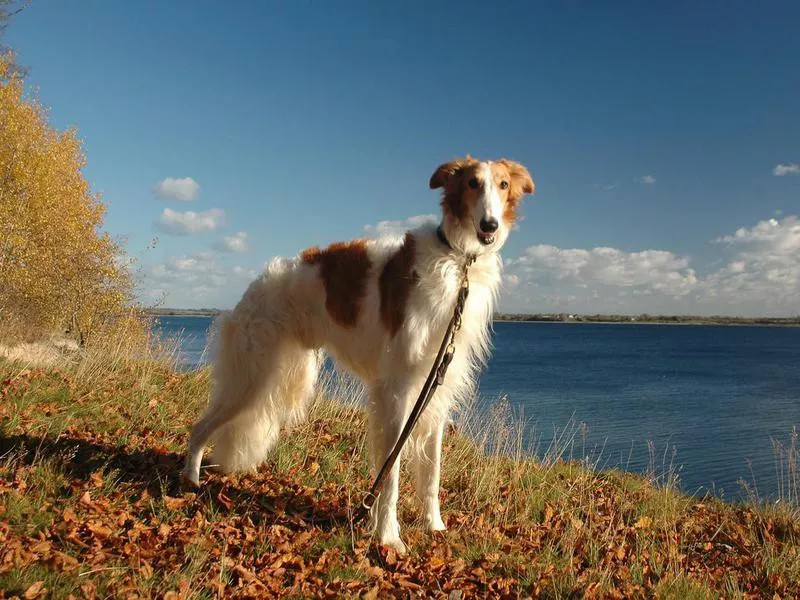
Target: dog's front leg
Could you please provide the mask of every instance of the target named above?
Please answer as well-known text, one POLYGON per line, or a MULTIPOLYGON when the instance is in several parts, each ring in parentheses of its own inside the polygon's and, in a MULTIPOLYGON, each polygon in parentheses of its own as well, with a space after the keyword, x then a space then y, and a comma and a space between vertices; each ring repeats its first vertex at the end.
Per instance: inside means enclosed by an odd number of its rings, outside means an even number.
MULTIPOLYGON (((405 423, 413 401, 409 396, 409 387, 407 383, 403 385, 382 383, 377 385, 371 390, 369 405, 369 425, 373 473, 377 473, 390 453, 399 437, 405 423)), ((391 547, 401 553, 405 552, 405 546, 400 537, 400 529, 397 514, 397 506, 399 489, 400 456, 385 479, 381 492, 371 512, 372 524, 380 544, 391 547)))
POLYGON ((429 531, 441 531, 447 529, 440 515, 439 494, 440 484, 441 450, 445 420, 439 419, 434 423, 423 421, 418 424, 419 434, 414 433, 417 438, 416 451, 413 458, 416 478, 416 494, 423 508, 425 521, 429 531))

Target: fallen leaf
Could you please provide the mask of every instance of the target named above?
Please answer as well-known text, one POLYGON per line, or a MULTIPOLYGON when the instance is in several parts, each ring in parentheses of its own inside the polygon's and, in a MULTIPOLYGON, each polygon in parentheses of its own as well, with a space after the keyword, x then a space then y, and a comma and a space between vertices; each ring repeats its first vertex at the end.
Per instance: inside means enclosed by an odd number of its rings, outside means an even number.
POLYGON ((102 487, 104 481, 102 472, 96 471, 90 475, 90 479, 96 488, 102 487))
POLYGON ((217 496, 217 500, 228 510, 231 510, 233 503, 229 497, 225 495, 223 491, 220 491, 217 496))
POLYGON ((144 579, 148 579, 152 577, 153 573, 153 569, 151 565, 147 562, 143 561, 139 567, 139 573, 144 579))
POLYGON ((112 536, 112 530, 103 524, 97 521, 88 521, 86 524, 87 529, 91 532, 96 536, 103 539, 112 536))
POLYGON ((31 600, 38 597, 42 595, 47 591, 44 587, 44 581, 37 581, 27 588, 23 595, 26 600, 31 600))
POLYGON ((174 497, 168 496, 164 496, 163 501, 166 507, 171 510, 176 510, 182 508, 187 502, 189 498, 174 497))

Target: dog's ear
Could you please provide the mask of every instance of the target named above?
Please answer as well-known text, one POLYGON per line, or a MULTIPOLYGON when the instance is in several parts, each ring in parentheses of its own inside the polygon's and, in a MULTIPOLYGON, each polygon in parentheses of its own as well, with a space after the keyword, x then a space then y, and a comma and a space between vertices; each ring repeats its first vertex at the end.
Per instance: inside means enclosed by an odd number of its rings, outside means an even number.
POLYGON ((521 163, 505 159, 497 161, 504 165, 509 171, 511 179, 511 195, 518 199, 527 194, 533 194, 535 190, 535 184, 528 170, 521 163))
POLYGON ((458 173, 468 162, 464 160, 453 160, 439 166, 430 178, 429 185, 430 189, 446 188, 452 176, 458 173))

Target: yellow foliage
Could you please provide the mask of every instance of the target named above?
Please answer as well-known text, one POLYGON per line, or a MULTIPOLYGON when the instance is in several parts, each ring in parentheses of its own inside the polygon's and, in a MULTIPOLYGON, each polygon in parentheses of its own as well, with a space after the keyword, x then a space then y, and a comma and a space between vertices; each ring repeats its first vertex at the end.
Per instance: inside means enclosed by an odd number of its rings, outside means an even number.
POLYGON ((0 323, 5 329, 43 332, 68 331, 82 340, 130 316, 133 298, 133 282, 120 247, 101 229, 105 208, 97 194, 92 193, 81 171, 86 162, 75 129, 59 132, 48 125, 45 111, 39 103, 24 96, 23 81, 12 69, 12 55, 0 56, 0 323))

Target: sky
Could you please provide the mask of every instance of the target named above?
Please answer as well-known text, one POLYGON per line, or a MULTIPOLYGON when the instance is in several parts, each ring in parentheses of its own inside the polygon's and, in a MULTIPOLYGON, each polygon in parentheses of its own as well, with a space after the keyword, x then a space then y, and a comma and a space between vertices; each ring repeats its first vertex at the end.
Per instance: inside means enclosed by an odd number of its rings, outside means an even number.
POLYGON ((28 90, 47 106, 54 127, 77 127, 87 157, 86 178, 109 206, 105 226, 136 259, 141 300, 170 307, 231 307, 263 265, 275 256, 292 256, 305 247, 397 230, 439 215, 438 195, 426 185, 436 165, 458 156, 515 159, 529 167, 538 192, 524 201, 523 217, 503 250, 505 274, 499 309, 507 312, 638 313, 765 315, 800 315, 800 3, 794 2, 428 2, 379 3, 357 0, 338 2, 128 2, 35 0, 9 27, 5 40, 29 69, 28 90))

